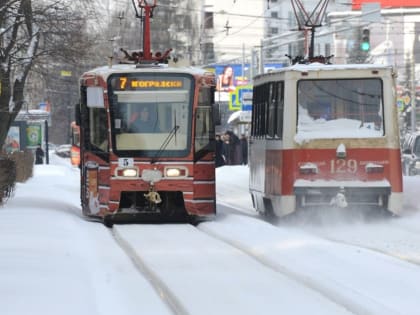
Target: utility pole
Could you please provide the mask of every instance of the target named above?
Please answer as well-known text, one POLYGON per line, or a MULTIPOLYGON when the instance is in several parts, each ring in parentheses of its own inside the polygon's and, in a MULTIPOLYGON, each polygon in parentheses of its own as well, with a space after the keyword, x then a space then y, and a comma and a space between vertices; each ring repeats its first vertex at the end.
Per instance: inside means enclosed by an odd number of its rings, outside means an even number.
POLYGON ((414 48, 415 38, 413 41, 413 50, 411 56, 411 130, 412 132, 416 132, 416 89, 415 68, 415 61, 414 48))

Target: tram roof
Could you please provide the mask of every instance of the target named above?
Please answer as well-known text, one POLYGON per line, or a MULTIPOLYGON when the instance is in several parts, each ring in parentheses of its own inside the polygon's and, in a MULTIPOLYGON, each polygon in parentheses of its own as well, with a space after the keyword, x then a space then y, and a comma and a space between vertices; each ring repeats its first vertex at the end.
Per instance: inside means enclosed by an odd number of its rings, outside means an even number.
POLYGON ((387 69, 392 71, 394 69, 392 65, 369 64, 333 64, 329 65, 318 63, 313 63, 309 64, 297 64, 283 68, 276 69, 268 73, 261 74, 256 76, 255 79, 261 78, 265 77, 279 73, 292 72, 310 72, 321 71, 352 70, 382 70, 387 69))
POLYGON ((104 77, 107 77, 112 74, 117 73, 145 73, 145 72, 149 73, 153 72, 160 73, 183 73, 195 75, 201 75, 208 74, 210 71, 201 68, 195 67, 185 67, 187 66, 179 67, 173 67, 166 64, 158 64, 142 65, 138 66, 135 64, 116 64, 118 65, 107 66, 103 66, 86 71, 83 75, 90 74, 100 75, 104 77))

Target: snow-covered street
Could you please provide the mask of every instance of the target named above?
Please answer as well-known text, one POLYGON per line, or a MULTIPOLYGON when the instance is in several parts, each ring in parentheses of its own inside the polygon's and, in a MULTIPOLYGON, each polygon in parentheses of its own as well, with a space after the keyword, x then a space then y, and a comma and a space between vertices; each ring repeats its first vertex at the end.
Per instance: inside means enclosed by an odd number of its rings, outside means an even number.
POLYGON ((405 216, 401 218, 384 218, 366 221, 362 216, 338 215, 323 218, 312 222, 299 216, 289 221, 268 222, 257 215, 253 209, 248 189, 248 169, 245 165, 217 168, 217 181, 218 215, 214 221, 202 223, 196 227, 186 224, 151 224, 115 225, 111 230, 101 224, 83 219, 80 208, 78 169, 71 167, 68 160, 51 155, 51 165, 36 165, 33 177, 27 183, 17 185, 15 196, 0 208, 0 315, 40 314, 87 314, 188 314, 192 315, 235 314, 370 314, 374 315, 395 314, 413 315, 420 314, 420 208, 416 192, 420 183, 420 177, 404 177, 405 216))

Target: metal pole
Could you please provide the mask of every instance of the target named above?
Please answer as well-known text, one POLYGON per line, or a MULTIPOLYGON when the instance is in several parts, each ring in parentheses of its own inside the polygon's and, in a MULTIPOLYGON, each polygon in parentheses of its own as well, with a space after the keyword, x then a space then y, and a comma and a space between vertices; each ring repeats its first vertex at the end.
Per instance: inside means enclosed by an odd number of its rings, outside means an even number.
POLYGON ((260 74, 264 73, 264 58, 263 54, 264 54, 263 50, 264 44, 262 39, 261 41, 260 55, 260 59, 258 74, 260 74))
POLYGON ((415 65, 414 54, 412 54, 411 71, 411 128, 412 132, 416 132, 416 89, 415 70, 415 65))
POLYGON ((48 141, 49 143, 48 134, 48 120, 46 120, 44 121, 45 125, 45 141, 46 155, 45 153, 46 159, 46 163, 48 166, 49 162, 49 150, 48 141))
POLYGON ((242 71, 241 76, 242 74, 242 80, 244 80, 245 74, 245 45, 243 42, 242 49, 242 71))

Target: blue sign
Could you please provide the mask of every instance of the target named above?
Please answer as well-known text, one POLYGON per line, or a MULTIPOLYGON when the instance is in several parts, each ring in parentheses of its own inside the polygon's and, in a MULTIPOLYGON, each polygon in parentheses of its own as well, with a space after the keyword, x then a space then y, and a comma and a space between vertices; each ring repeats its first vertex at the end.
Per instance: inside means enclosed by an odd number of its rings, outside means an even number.
POLYGON ((252 111, 252 104, 250 105, 242 105, 241 108, 242 111, 252 111))

